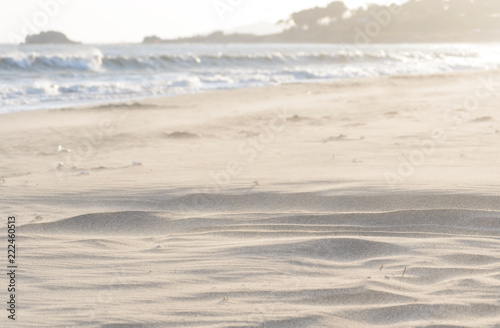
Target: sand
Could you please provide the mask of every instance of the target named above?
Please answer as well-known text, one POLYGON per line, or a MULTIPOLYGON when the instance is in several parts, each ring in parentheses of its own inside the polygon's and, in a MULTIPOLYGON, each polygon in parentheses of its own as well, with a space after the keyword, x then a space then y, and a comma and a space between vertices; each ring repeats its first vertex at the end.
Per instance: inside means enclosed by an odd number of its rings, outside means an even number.
POLYGON ((500 73, 473 72, 433 76, 378 78, 238 90, 134 101, 123 100, 110 105, 33 111, 0 115, 0 192, 3 216, 17 217, 18 308, 16 325, 1 316, 0 327, 375 327, 500 327, 500 207, 498 153, 500 143, 498 103, 500 73))

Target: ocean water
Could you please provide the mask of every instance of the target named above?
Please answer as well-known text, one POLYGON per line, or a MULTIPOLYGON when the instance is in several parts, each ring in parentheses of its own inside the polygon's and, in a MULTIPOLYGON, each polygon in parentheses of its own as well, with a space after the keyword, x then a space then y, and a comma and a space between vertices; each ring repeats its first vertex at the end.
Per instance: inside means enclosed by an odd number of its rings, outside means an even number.
POLYGON ((146 97, 165 96, 202 92, 210 90, 345 79, 353 78, 416 74, 429 74, 462 70, 492 70, 500 67, 500 44, 433 44, 365 45, 359 47, 348 45, 249 44, 217 45, 201 45, 0 45, 0 113, 32 109, 66 107, 71 105, 117 101, 127 101, 146 97))

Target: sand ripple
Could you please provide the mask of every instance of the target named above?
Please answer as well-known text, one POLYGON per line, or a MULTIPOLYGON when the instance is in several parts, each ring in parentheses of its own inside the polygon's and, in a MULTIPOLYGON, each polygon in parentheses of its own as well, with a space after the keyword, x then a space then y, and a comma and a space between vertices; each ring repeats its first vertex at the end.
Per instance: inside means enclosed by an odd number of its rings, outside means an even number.
POLYGON ((58 318, 50 327, 80 326, 117 328, 136 327, 355 327, 363 326, 424 327, 496 326, 500 320, 500 213, 494 210, 435 209, 341 212, 331 211, 287 212, 279 210, 261 212, 256 205, 251 211, 195 214, 170 211, 131 211, 87 214, 58 221, 23 225, 20 230, 23 246, 23 287, 31 291, 23 296, 23 312, 31 313, 26 324, 47 327, 36 318, 46 315, 58 318), (49 296, 57 290, 64 300, 49 296))

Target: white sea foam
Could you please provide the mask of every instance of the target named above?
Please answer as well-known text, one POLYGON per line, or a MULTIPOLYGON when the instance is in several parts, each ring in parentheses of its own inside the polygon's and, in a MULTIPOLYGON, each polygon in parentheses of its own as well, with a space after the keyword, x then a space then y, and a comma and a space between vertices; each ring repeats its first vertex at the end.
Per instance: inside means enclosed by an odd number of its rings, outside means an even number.
POLYGON ((372 45, 359 48, 345 45, 111 45, 89 46, 80 45, 38 46, 0 46, 0 113, 5 112, 90 102, 203 92, 207 90, 237 88, 276 84, 409 74, 427 74, 472 69, 497 69, 500 65, 500 45, 423 45, 372 45))

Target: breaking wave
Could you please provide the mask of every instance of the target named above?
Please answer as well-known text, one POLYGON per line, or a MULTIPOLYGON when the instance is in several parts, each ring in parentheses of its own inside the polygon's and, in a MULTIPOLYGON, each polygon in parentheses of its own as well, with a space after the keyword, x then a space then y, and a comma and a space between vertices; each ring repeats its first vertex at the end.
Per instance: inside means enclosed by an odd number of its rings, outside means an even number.
POLYGON ((256 45, 236 44, 232 45, 101 45, 97 46, 71 45, 48 46, 44 45, 0 46, 0 113, 4 112, 62 106, 93 102, 102 102, 127 98, 135 99, 146 97, 195 93, 211 90, 342 79, 415 74, 433 74, 467 69, 488 70, 500 67, 500 45, 438 45, 434 44, 404 45, 370 45, 359 47, 348 45, 322 45, 262 44, 256 45))
POLYGON ((340 49, 332 52, 317 52, 311 53, 300 51, 293 53, 269 52, 259 52, 241 55, 237 54, 201 54, 197 55, 192 53, 184 54, 122 55, 107 55, 98 51, 87 54, 50 54, 32 53, 0 54, 0 70, 43 71, 57 71, 64 70, 87 71, 159 69, 172 69, 210 67, 229 67, 237 65, 248 67, 260 65, 301 65, 334 64, 362 64, 371 63, 375 65, 381 62, 398 62, 419 61, 440 62, 452 64, 457 61, 467 61, 480 58, 480 54, 476 51, 451 51, 447 52, 403 51, 390 52, 381 50, 377 51, 347 50, 340 49))

